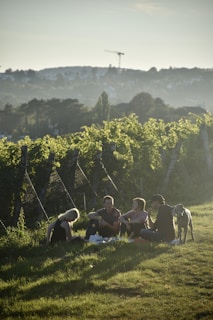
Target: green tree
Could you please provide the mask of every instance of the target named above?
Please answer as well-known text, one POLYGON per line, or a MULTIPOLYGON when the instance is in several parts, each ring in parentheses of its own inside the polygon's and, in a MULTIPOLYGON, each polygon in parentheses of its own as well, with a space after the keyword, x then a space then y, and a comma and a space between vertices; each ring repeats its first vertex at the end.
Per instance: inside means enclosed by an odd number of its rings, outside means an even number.
POLYGON ((98 100, 94 108, 93 112, 94 114, 93 119, 98 123, 100 123, 105 120, 109 121, 110 119, 110 114, 111 106, 109 102, 108 95, 105 91, 104 91, 98 99, 98 100))
POLYGON ((139 121, 143 123, 143 122, 147 121, 150 116, 151 115, 153 110, 155 107, 155 102, 153 98, 149 93, 143 92, 135 96, 129 103, 129 112, 132 113, 136 113, 139 119, 139 121))

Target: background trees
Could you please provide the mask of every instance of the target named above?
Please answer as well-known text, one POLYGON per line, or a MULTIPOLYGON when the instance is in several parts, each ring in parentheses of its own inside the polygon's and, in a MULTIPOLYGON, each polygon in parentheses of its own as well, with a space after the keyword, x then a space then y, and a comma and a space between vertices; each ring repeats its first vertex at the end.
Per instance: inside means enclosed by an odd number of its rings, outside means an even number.
POLYGON ((107 93, 104 91, 98 99, 98 100, 93 110, 93 119, 95 123, 100 123, 105 120, 110 120, 110 111, 111 107, 109 102, 107 93))
POLYGON ((54 98, 47 100, 40 100, 35 98, 27 103, 23 103, 19 107, 15 108, 10 104, 5 105, 4 110, 0 111, 0 124, 1 134, 11 135, 13 142, 21 137, 27 135, 34 139, 48 134, 52 136, 62 135, 81 130, 81 126, 96 124, 102 124, 102 121, 108 121, 111 119, 120 118, 135 113, 138 117, 139 123, 145 123, 149 118, 162 119, 166 122, 177 121, 182 118, 191 118, 191 113, 201 115, 207 113, 206 110, 200 107, 183 107, 175 109, 165 104, 161 98, 153 98, 148 92, 142 92, 138 94, 128 103, 121 103, 117 105, 112 105, 109 100, 108 94, 104 91, 99 98, 94 108, 90 108, 79 103, 78 99, 73 99, 69 98, 62 100, 63 99, 54 98))

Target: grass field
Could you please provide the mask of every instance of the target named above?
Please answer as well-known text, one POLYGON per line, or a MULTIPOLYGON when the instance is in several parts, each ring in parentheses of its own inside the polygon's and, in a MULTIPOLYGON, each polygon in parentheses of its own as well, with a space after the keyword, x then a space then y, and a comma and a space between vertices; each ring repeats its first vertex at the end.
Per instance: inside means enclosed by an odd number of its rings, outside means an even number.
POLYGON ((183 245, 177 245, 146 243, 129 243, 125 241, 97 245, 92 243, 64 244, 52 248, 41 244, 41 240, 45 237, 45 225, 38 231, 24 237, 20 243, 13 238, 6 239, 6 235, 1 238, 0 251, 1 262, 0 269, 0 319, 99 319, 117 319, 128 320, 157 319, 168 320, 213 319, 213 234, 212 229, 213 203, 208 203, 203 205, 191 207, 194 222, 195 242, 191 241, 189 233, 187 243, 183 245))

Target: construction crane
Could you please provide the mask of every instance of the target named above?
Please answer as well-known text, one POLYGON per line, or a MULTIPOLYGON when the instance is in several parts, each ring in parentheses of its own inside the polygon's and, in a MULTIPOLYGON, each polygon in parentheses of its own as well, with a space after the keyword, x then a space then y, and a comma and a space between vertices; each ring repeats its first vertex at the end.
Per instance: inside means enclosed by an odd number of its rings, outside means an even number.
POLYGON ((116 51, 104 50, 107 52, 114 53, 118 55, 119 59, 119 63, 118 66, 120 70, 121 62, 121 55, 125 55, 124 54, 123 52, 116 51))

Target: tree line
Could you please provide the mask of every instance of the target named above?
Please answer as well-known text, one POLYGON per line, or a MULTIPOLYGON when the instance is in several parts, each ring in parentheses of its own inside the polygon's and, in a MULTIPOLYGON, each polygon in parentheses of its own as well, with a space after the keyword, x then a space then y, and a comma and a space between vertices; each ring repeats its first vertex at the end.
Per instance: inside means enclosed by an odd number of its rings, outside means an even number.
POLYGON ((83 66, 81 67, 64 67, 44 69, 39 71, 27 70, 14 70, 9 69, 4 73, 0 73, 0 109, 3 109, 6 104, 11 104, 16 107, 21 104, 34 98, 47 100, 53 97, 61 99, 66 99, 70 97, 76 98, 82 103, 90 107, 94 106, 99 96, 104 90, 109 96, 110 100, 114 105, 123 102, 128 102, 136 95, 141 92, 148 92, 155 97, 160 97, 168 104, 175 107, 186 106, 203 106, 209 111, 213 112, 213 107, 212 103, 213 99, 212 87, 213 83, 213 69, 188 68, 173 68, 157 70, 154 66, 147 71, 140 70, 122 69, 112 67, 106 68, 83 66))
POLYGON ((143 92, 138 94, 128 103, 121 103, 117 105, 112 105, 109 100, 108 94, 104 91, 97 101, 94 107, 90 108, 79 103, 78 99, 58 99, 54 98, 47 100, 33 98, 34 99, 15 108, 11 105, 7 104, 4 109, 0 111, 0 134, 10 137, 14 142, 28 134, 32 139, 40 138, 47 134, 53 136, 62 135, 81 130, 81 127, 86 125, 90 127, 93 123, 101 125, 102 121, 107 121, 134 113, 138 116, 139 122, 143 123, 150 118, 162 119, 166 122, 173 121, 177 121, 182 117, 189 117, 190 112, 201 114, 206 113, 204 109, 197 107, 184 107, 175 109, 165 104, 163 100, 159 98, 153 98, 149 93, 143 92))

